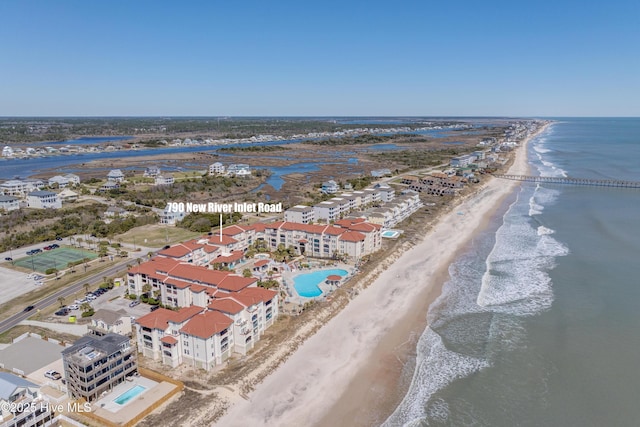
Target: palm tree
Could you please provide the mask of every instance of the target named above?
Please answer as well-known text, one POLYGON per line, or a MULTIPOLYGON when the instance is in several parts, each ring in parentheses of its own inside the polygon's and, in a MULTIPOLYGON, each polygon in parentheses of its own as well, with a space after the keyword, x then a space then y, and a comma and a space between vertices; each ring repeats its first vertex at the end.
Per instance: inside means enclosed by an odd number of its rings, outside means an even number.
POLYGON ((88 302, 84 302, 86 303, 81 304, 80 308, 82 312, 88 312, 93 311, 93 308, 88 302))
POLYGON ((83 286, 86 294, 87 292, 88 294, 90 285, 89 283, 85 283, 83 286))
POLYGON ((63 307, 64 305, 64 299, 65 301, 64 297, 60 296, 61 297, 57 297, 59 298, 57 299, 60 305, 60 307, 63 307))

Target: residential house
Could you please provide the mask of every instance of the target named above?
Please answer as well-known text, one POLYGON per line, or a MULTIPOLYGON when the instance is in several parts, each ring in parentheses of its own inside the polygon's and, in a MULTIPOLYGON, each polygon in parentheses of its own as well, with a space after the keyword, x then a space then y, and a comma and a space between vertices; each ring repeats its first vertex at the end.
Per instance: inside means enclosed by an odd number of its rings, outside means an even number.
POLYGON ((147 167, 144 172, 143 177, 149 177, 154 178, 159 175, 161 174, 160 168, 156 166, 150 166, 152 167, 147 167))
POLYGON ((68 188, 66 188, 59 193, 58 192, 58 197, 60 198, 62 202, 69 202, 73 201, 78 200, 79 196, 78 193, 77 193, 73 191, 68 188))
POLYGON ((160 224, 173 225, 182 220, 187 214, 183 211, 178 211, 178 212, 170 210, 166 207, 160 217, 160 224))
POLYGON ((209 175, 215 175, 224 174, 225 172, 225 167, 222 163, 218 162, 214 163, 209 166, 209 175))
POLYGON ((24 197, 30 192, 41 190, 45 187, 45 183, 41 180, 28 179, 30 180, 10 180, 3 182, 0 186, 0 191, 5 195, 21 197, 24 197))
POLYGON ((58 209, 62 207, 61 201, 57 194, 53 192, 47 191, 35 191, 27 194, 27 207, 38 209, 45 209, 49 208, 54 209, 58 209))
POLYGON ((124 182, 125 178, 125 177, 121 170, 119 169, 114 169, 109 172, 107 176, 107 180, 113 182, 119 183, 124 182))
POLYGON ((102 308, 97 310, 91 318, 91 323, 88 327, 90 333, 100 336, 105 335, 109 333, 113 333, 121 335, 131 336, 132 330, 131 317, 125 310, 121 309, 117 311, 102 308))
POLYGON ((158 186, 167 185, 171 185, 175 183, 174 176, 171 174, 166 174, 162 175, 157 175, 155 178, 155 185, 158 186))
POLYGON ((328 180, 330 181, 323 182, 321 188, 321 192, 325 194, 334 194, 338 192, 340 188, 339 187, 337 183, 333 180, 328 180))
POLYGON ((40 392, 40 386, 32 382, 11 373, 5 372, 0 372, 0 427, 24 427, 47 426, 55 425, 53 407, 42 396, 40 392))
POLYGON ((13 196, 10 196, 0 195, 0 211, 8 212, 11 211, 16 210, 20 208, 19 203, 19 199, 13 196))
POLYGON ((391 176, 392 174, 390 170, 391 169, 385 168, 381 169, 373 170, 371 172, 371 176, 377 178, 387 176, 391 176))
POLYGON ((393 200, 395 196, 395 190, 392 188, 386 183, 377 183, 379 184, 374 185, 374 189, 378 191, 380 195, 380 198, 382 202, 389 202, 393 200))
POLYGON ((246 164, 232 164, 228 166, 227 171, 228 174, 237 176, 242 177, 250 176, 251 174, 250 166, 246 164))
POLYGON ((116 206, 109 206, 105 212, 104 211, 104 216, 108 218, 114 218, 126 216, 128 213, 126 210, 120 207, 116 206))

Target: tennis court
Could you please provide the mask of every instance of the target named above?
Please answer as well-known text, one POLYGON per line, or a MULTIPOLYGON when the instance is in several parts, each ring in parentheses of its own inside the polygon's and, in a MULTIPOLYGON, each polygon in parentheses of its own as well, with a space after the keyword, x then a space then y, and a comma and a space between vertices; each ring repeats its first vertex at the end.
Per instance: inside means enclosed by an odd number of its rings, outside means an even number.
POLYGON ((59 248, 39 253, 35 255, 25 257, 15 261, 15 265, 31 270, 34 270, 44 274, 47 269, 54 268, 61 270, 66 269, 69 262, 79 261, 85 258, 93 259, 97 257, 97 254, 87 251, 69 248, 59 248))

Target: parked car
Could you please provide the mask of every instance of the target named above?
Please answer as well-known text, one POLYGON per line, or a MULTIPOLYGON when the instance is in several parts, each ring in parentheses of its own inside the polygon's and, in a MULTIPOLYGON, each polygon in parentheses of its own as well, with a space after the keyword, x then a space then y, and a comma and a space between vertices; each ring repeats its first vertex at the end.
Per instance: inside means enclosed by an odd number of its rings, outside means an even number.
POLYGON ((63 239, 60 237, 56 237, 57 242, 58 241, 62 241, 63 239))
POLYGON ((6 261, 12 261, 14 260, 10 257, 6 257, 5 260, 6 261))
POLYGON ((43 249, 46 251, 53 249, 50 247, 52 246, 45 246, 43 249))
POLYGON ((32 305, 28 305, 30 306, 25 307, 24 311, 23 309, 24 312, 28 312, 34 309, 36 307, 32 305))
POLYGON ((62 308, 54 313, 56 314, 54 315, 61 316, 65 316, 69 313, 69 309, 65 307, 66 308, 62 308))
POLYGON ((31 251, 34 254, 41 253, 42 251, 42 250, 38 248, 31 251))
POLYGON ((139 300, 136 300, 132 301, 129 305, 129 307, 134 307, 140 304, 140 301, 139 300))
POLYGON ((50 245, 51 249, 55 249, 61 247, 57 244, 54 244, 50 245))
POLYGON ((73 304, 68 307, 70 311, 71 310, 77 310, 79 309, 79 305, 77 304, 73 304))
POLYGON ((56 371, 52 370, 48 370, 50 371, 45 372, 44 376, 47 378, 55 380, 61 379, 62 377, 62 375, 56 371))
POLYGON ((96 299, 97 297, 94 295, 88 295, 86 298, 90 301, 92 301, 96 299))
POLYGON ((158 305, 154 305, 150 307, 150 312, 152 312, 160 308, 160 306, 158 305))

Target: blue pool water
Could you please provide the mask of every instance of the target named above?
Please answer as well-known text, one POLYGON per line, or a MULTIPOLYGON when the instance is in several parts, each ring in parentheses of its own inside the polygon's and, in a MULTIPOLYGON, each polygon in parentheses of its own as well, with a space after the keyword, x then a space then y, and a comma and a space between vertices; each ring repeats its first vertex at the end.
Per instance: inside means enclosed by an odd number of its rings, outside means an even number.
POLYGON ((342 269, 329 269, 327 270, 323 270, 310 273, 301 274, 295 277, 294 278, 294 288, 300 296, 309 298, 318 296, 323 293, 317 285, 325 281, 328 276, 333 275, 346 276, 348 272, 342 269))
POLYGON ((113 401, 119 405, 124 405, 132 399, 142 393, 146 388, 140 385, 136 385, 136 386, 130 389, 117 397, 117 398, 113 401))
POLYGON ((387 238, 397 238, 400 233, 399 231, 393 230, 386 230, 382 232, 381 236, 387 238))

